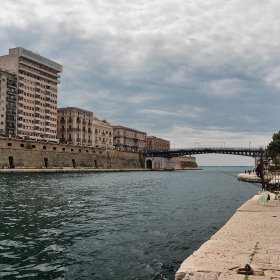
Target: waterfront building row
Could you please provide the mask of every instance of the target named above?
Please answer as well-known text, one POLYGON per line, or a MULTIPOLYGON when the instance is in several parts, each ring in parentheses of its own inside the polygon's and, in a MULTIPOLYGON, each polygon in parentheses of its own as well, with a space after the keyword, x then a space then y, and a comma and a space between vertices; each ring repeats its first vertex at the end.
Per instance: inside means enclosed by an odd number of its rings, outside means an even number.
POLYGON ((59 78, 63 68, 60 64, 31 51, 21 47, 9 49, 9 55, 0 56, 0 92, 1 96, 0 103, 0 134, 15 138, 39 140, 48 141, 80 146, 90 146, 110 149, 115 148, 119 150, 130 151, 159 150, 170 150, 170 142, 166 140, 152 136, 147 136, 146 132, 139 131, 134 129, 118 125, 114 126, 107 121, 98 119, 92 112, 74 107, 57 108, 57 102, 59 78))

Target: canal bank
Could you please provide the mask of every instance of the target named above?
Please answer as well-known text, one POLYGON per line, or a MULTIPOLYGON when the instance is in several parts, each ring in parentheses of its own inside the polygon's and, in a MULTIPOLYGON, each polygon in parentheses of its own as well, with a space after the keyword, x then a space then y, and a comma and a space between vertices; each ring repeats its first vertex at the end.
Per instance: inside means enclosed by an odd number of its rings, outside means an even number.
POLYGON ((271 198, 267 203, 260 202, 260 195, 256 195, 241 206, 225 225, 196 251, 183 262, 176 273, 175 280, 195 280, 199 279, 203 280, 250 279, 275 280, 280 279, 280 236, 279 232, 280 216, 280 201, 274 200, 275 195, 270 192, 271 198), (253 270, 253 274, 246 278, 245 275, 237 273, 237 269, 244 268, 246 264, 249 264, 253 270))

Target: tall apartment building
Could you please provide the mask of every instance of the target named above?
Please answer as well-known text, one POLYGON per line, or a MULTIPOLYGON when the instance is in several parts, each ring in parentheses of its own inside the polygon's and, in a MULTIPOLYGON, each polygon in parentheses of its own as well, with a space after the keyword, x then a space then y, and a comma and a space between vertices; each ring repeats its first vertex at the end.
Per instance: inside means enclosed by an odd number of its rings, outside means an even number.
POLYGON ((61 77, 58 73, 62 73, 62 65, 55 62, 38 54, 21 47, 16 47, 18 48, 9 49, 9 54, 4 56, 0 56, 0 67, 6 69, 15 73, 17 77, 18 92, 16 106, 16 116, 17 120, 15 132, 17 136, 26 136, 33 139, 56 139, 57 127, 57 85, 61 82, 57 79, 61 77))
POLYGON ((134 129, 117 125, 119 126, 114 126, 114 144, 115 148, 122 150, 129 151, 136 151, 140 152, 145 151, 146 147, 146 140, 147 134, 144 132, 139 131, 134 129))
POLYGON ((17 85, 17 78, 15 74, 0 68, 0 134, 6 136, 13 137, 15 136, 16 122, 16 105, 17 85))
POLYGON ((95 117, 92 112, 78 108, 74 107, 65 107, 63 108, 58 108, 58 128, 57 133, 60 143, 65 143, 75 145, 90 146, 100 148, 113 148, 113 126, 105 120, 102 121, 95 117))
POLYGON ((154 136, 147 136, 147 150, 160 151, 166 151, 170 150, 170 141, 160 138, 158 138, 154 136))

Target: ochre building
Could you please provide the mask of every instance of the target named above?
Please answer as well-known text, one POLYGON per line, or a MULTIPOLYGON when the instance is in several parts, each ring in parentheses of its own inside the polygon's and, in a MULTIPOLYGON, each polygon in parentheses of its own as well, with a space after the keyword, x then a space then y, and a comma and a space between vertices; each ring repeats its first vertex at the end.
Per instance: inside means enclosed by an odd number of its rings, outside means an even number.
POLYGON ((143 132, 130 128, 118 125, 117 126, 113 126, 114 132, 113 144, 116 149, 127 151, 136 151, 140 152, 145 151, 146 147, 146 143, 147 133, 143 132))
POLYGON ((60 142, 61 143, 80 146, 90 146, 99 148, 113 149, 113 127, 110 123, 105 120, 101 120, 94 116, 93 112, 74 107, 65 107, 63 108, 58 108, 57 112, 58 114, 58 120, 57 135, 60 142))

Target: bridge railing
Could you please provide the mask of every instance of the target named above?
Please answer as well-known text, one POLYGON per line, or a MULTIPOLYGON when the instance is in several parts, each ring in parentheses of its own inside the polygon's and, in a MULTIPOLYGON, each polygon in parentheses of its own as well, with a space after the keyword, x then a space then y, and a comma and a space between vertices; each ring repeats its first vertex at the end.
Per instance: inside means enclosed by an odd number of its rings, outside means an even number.
POLYGON ((168 152, 191 151, 200 151, 211 150, 215 150, 226 151, 224 150, 233 151, 242 151, 246 150, 251 151, 259 151, 264 150, 263 148, 259 147, 195 147, 191 148, 187 148, 171 149, 167 151, 159 150, 150 150, 146 151, 149 153, 156 152, 168 152))

